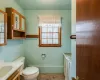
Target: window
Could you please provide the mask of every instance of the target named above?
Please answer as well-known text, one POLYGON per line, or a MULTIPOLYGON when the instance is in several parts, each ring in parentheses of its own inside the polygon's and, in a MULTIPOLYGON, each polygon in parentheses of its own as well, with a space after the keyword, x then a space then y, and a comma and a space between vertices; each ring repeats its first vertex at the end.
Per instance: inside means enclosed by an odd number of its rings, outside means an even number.
MULTIPOLYGON (((46 18, 42 17, 42 21, 41 21, 40 21, 39 25, 40 23, 39 30, 39 46, 42 47, 61 47, 61 29, 60 16, 58 21, 58 17, 53 17, 55 16, 51 17, 50 16, 48 17, 44 17, 46 18)), ((41 20, 41 17, 40 19, 41 20)))

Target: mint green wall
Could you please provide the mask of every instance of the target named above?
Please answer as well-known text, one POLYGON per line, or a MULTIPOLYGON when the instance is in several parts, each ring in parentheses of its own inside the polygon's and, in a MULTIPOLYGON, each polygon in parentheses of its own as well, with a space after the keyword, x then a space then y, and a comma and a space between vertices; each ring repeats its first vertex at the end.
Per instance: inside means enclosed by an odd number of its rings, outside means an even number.
POLYGON ((0 9, 5 11, 6 6, 7 7, 11 7, 15 9, 21 13, 21 14, 25 14, 24 13, 23 9, 19 6, 15 0, 8 0, 10 1, 6 0, 0 0, 0 9))
MULTIPOLYGON (((23 52, 24 54, 23 49, 23 40, 8 40, 7 45, 6 46, 2 46, 2 48, 0 45, 0 59, 2 59, 6 61, 12 61, 19 57, 20 56, 24 55, 23 52)), ((12 7, 17 10, 21 13, 24 14, 23 9, 14 1, 16 0, 0 0, 0 9, 4 11, 5 11, 5 8, 8 7, 12 7)))
POLYGON ((19 57, 24 55, 23 52, 23 47, 22 49, 23 44, 23 41, 21 40, 8 40, 8 42, 6 46, 4 46, 0 47, 0 60, 4 60, 8 62, 11 61, 12 61, 18 58, 19 57))
POLYGON ((18 4, 20 4, 21 5, 23 9, 28 10, 71 10, 71 0, 16 0, 18 4))
MULTIPOLYGON (((71 71, 72 69, 71 73, 72 77, 76 77, 76 40, 71 40, 71 46, 72 60, 72 66, 71 69, 72 67, 71 71)), ((72 13, 71 18, 72 19, 71 22, 72 22, 71 25, 72 23, 71 34, 74 35, 76 34, 76 0, 72 0, 72 6, 71 15, 72 13)))
POLYGON ((37 16, 40 15, 45 14, 47 15, 52 14, 59 15, 63 17, 62 26, 62 47, 50 47, 46 48, 48 47, 42 48, 44 47, 38 47, 38 39, 28 39, 24 40, 24 46, 23 44, 23 40, 8 40, 8 44, 6 46, 0 47, 0 59, 4 59, 6 61, 12 61, 21 56, 25 56, 24 55, 25 52, 26 61, 28 66, 31 65, 35 65, 39 67, 40 67, 40 71, 43 73, 62 73, 63 71, 63 53, 67 52, 71 52, 71 42, 69 37, 71 34, 71 10, 27 10, 23 11, 23 9, 14 1, 16 0, 8 0, 10 1, 4 0, 0 0, 0 9, 4 10, 5 12, 5 8, 8 7, 12 7, 18 11, 22 14, 24 14, 25 11, 25 15, 27 20, 27 34, 38 34, 38 21, 37 16), (47 55, 48 56, 44 59, 46 60, 42 60, 41 55, 43 53, 47 55))
POLYGON ((70 39, 71 31, 71 10, 25 10, 25 15, 27 22, 27 34, 38 34, 38 15, 43 15, 41 14, 48 15, 52 15, 50 14, 59 15, 62 17, 63 17, 62 22, 62 47, 38 47, 39 44, 38 39, 26 39, 24 42, 25 53, 26 61, 28 66, 31 65, 35 65, 39 67, 40 67, 40 72, 43 73, 62 73, 63 71, 63 53, 67 52, 71 52, 71 43, 70 39), (43 53, 47 55, 48 56, 44 59, 46 60, 42 60, 41 55, 43 53))

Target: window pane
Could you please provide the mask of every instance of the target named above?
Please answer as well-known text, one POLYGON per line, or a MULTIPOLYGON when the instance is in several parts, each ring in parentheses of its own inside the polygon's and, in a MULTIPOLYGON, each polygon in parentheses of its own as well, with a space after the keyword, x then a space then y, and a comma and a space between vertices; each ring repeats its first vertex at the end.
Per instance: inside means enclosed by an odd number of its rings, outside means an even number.
POLYGON ((42 27, 46 28, 47 26, 47 24, 42 24, 42 27))
POLYGON ((49 28, 48 27, 48 32, 52 32, 53 31, 52 28, 53 27, 49 28))
POLYGON ((57 27, 54 27, 53 30, 53 32, 59 32, 57 27))
POLYGON ((60 31, 58 25, 52 24, 43 24, 40 29, 41 33, 40 31, 41 36, 40 37, 41 39, 40 46, 53 46, 58 45, 59 43, 59 47, 60 46, 59 41, 60 43, 60 38, 59 37, 60 33, 59 35, 60 31), (43 44, 44 44, 45 45, 43 45, 43 44), (54 45, 54 44, 55 44, 56 45, 54 45))
POLYGON ((53 38, 58 38, 58 33, 53 33, 53 38))
POLYGON ((4 32, 4 23, 0 23, 0 32, 4 32))
POLYGON ((4 39, 0 39, 0 42, 1 44, 4 43, 4 39))
POLYGON ((58 39, 53 39, 53 44, 58 44, 58 39))
POLYGON ((52 44, 52 39, 48 39, 48 44, 52 44))
POLYGON ((47 38, 47 33, 42 33, 42 38, 47 38))
POLYGON ((4 33, 0 33, 0 39, 4 39, 4 33))
POLYGON ((15 21, 14 27, 15 29, 19 29, 19 15, 15 13, 14 21, 15 21))
POLYGON ((47 39, 42 39, 42 44, 47 44, 47 39))
POLYGON ((48 38, 53 38, 53 37, 52 33, 48 33, 48 38))
POLYGON ((43 26, 42 31, 43 32, 47 32, 47 28, 44 28, 43 26))
POLYGON ((52 28, 53 25, 52 24, 48 24, 48 28, 52 28))

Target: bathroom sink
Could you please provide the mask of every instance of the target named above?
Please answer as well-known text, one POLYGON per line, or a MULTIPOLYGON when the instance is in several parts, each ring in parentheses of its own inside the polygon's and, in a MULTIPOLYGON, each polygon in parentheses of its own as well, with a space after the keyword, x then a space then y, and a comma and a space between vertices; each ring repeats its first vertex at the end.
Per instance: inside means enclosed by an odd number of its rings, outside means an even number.
POLYGON ((4 67, 0 68, 0 77, 4 77, 12 68, 12 66, 2 66, 4 67))

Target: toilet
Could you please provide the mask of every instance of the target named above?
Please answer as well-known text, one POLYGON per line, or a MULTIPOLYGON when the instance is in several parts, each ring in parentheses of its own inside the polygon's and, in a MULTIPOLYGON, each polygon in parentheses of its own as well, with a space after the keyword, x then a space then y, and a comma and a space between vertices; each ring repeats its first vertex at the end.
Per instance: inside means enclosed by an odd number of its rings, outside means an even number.
POLYGON ((17 63, 23 62, 23 64, 20 69, 21 74, 20 72, 20 74, 23 76, 24 80, 37 80, 37 78, 39 74, 39 69, 38 68, 33 66, 31 67, 27 67, 24 69, 23 70, 24 67, 25 57, 21 57, 16 60, 12 62, 17 63))

